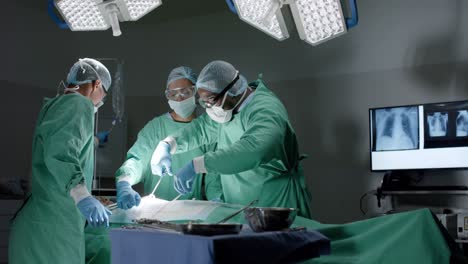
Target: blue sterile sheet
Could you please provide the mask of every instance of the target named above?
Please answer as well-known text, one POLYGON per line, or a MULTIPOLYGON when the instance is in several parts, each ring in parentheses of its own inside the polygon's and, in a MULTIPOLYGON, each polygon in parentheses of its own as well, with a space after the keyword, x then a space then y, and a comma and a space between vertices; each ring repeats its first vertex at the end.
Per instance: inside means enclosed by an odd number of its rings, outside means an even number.
POLYGON ((112 259, 112 263, 116 264, 163 263, 174 263, 208 264, 215 263, 219 264, 228 263, 294 263, 325 255, 330 254, 330 240, 317 231, 309 230, 255 233, 244 224, 242 233, 235 235, 225 235, 208 237, 169 232, 146 228, 127 229, 119 228, 110 231, 112 259))

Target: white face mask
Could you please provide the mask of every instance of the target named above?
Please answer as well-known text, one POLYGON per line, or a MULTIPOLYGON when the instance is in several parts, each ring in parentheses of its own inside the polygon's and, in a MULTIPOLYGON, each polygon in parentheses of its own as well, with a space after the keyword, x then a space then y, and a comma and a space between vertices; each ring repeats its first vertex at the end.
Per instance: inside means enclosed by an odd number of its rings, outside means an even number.
POLYGON ((168 103, 171 109, 173 109, 177 115, 183 118, 187 118, 188 117, 192 114, 196 107, 195 95, 191 97, 182 101, 180 101, 168 100, 168 103))
POLYGON ((227 97, 227 93, 226 93, 220 106, 215 105, 210 108, 206 108, 206 111, 210 118, 216 122, 220 123, 224 123, 228 122, 232 119, 232 115, 234 110, 242 101, 246 94, 248 89, 246 89, 243 94, 241 98, 232 109, 228 110, 223 110, 223 106, 227 97))
POLYGON ((94 113, 96 114, 97 113, 99 108, 103 105, 104 105, 103 101, 98 102, 100 103, 96 103, 98 104, 94 106, 94 113))

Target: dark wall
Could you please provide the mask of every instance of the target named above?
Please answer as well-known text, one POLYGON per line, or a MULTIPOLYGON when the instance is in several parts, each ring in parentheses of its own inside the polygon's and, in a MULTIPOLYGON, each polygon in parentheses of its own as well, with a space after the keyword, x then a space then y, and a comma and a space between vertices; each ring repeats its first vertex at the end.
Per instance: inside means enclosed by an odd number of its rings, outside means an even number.
POLYGON ((0 85, 4 99, 0 107, 0 122, 2 125, 1 134, 2 142, 0 150, 0 158, 3 170, 0 176, 0 195, 15 194, 22 194, 24 186, 21 186, 21 181, 28 180, 30 176, 31 168, 31 152, 33 133, 39 111, 45 96, 55 96, 51 90, 41 89, 36 87, 4 81, 0 81, 0 85))
MULTIPOLYGON (((377 187, 382 177, 382 173, 371 173, 369 157, 369 126, 368 109, 374 107, 440 102, 468 99, 466 64, 441 64, 409 68, 342 75, 325 78, 308 79, 270 83, 270 86, 284 102, 297 132, 302 151, 310 156, 304 162, 307 181, 312 194, 312 211, 315 218, 325 222, 344 222, 353 221, 364 217, 359 210, 359 199, 362 194, 377 187)), ((432 171, 426 176, 421 184, 450 185, 468 185, 468 173, 461 171, 432 171)), ((462 196, 445 198, 440 196, 418 199, 415 205, 431 205, 431 203, 447 207, 466 208, 467 199, 462 196)), ((371 215, 390 209, 388 203, 382 208, 377 208, 375 196, 369 196, 364 205, 371 215)))

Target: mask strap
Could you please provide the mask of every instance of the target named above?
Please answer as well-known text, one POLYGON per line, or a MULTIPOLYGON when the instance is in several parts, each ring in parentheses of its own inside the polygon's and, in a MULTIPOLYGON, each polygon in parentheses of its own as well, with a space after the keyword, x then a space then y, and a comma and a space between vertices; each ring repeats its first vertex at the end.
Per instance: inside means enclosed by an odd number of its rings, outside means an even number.
POLYGON ((245 96, 248 90, 249 89, 246 89, 243 94, 242 96, 233 108, 234 109, 241 103, 245 96))
POLYGON ((79 90, 80 87, 78 86, 76 86, 72 88, 66 88, 65 87, 64 92, 70 92, 74 93, 78 90, 79 90))
POLYGON ((224 104, 228 94, 226 92, 223 98, 223 100, 220 106, 218 107, 223 108, 224 104))

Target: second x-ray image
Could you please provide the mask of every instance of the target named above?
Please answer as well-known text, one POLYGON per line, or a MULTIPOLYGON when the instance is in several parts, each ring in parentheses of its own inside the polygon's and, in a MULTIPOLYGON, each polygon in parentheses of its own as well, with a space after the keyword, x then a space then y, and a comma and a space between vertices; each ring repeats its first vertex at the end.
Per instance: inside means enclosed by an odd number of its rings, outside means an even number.
POLYGON ((435 113, 428 114, 427 117, 427 122, 429 129, 429 136, 432 137, 445 137, 447 134, 448 114, 449 113, 441 112, 433 112, 435 113))
POLYGON ((377 151, 398 150, 404 150, 417 149, 419 146, 419 132, 418 134, 419 127, 418 120, 419 114, 417 105, 414 107, 403 107, 380 109, 375 110, 375 130, 376 135, 375 142, 377 151))
POLYGON ((468 111, 466 110, 460 110, 462 111, 458 111, 458 113, 456 121, 456 136, 459 137, 464 137, 468 136, 468 111))

